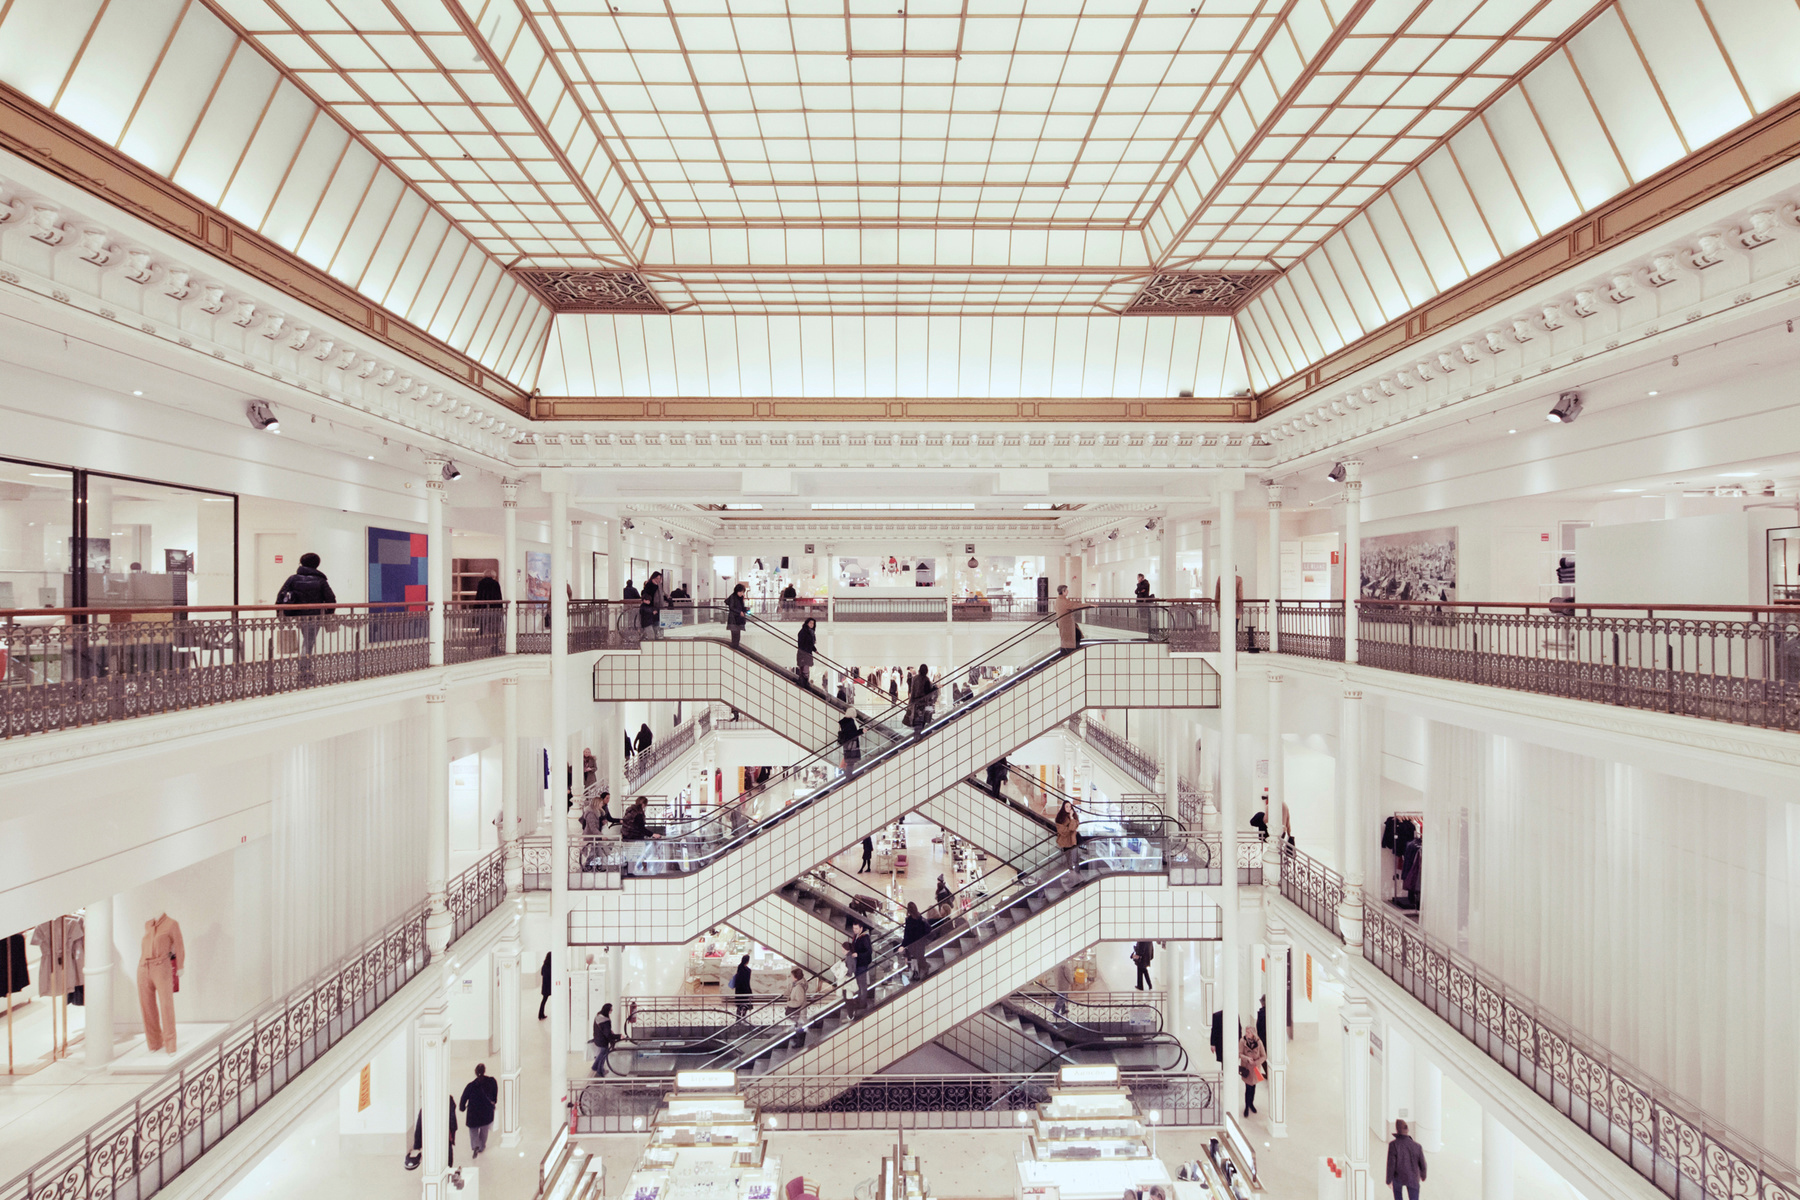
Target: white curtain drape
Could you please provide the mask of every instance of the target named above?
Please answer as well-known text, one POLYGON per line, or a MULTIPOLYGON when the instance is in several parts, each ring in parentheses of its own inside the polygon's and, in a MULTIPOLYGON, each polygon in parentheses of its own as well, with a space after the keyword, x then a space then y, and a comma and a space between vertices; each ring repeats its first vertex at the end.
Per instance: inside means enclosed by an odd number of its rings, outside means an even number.
POLYGON ((273 991, 279 996, 317 974, 425 899, 426 718, 417 715, 289 750, 276 756, 272 792, 271 966, 273 991))
POLYGON ((1791 1163, 1800 1140, 1800 805, 1434 722, 1430 730, 1423 895, 1425 927, 1583 1034, 1756 1145, 1791 1163))

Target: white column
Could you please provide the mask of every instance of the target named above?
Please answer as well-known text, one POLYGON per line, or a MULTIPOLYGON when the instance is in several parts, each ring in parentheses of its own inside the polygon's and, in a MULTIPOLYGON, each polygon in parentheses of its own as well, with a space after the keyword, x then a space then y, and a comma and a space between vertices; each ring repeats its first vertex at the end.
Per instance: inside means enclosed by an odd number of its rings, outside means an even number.
POLYGON ((574 590, 575 599, 590 599, 588 578, 590 573, 583 560, 588 559, 586 542, 583 536, 583 523, 579 519, 570 521, 570 532, 569 536, 570 558, 569 580, 574 590))
POLYGON ((1268 528, 1271 562, 1270 571, 1268 633, 1269 648, 1270 652, 1279 652, 1279 603, 1281 599, 1281 542, 1282 488, 1271 481, 1267 481, 1268 528))
POLYGON ((440 666, 444 664, 444 604, 449 598, 444 586, 447 575, 444 567, 451 553, 445 528, 445 483, 442 472, 448 460, 438 457, 426 456, 424 482, 427 517, 428 559, 426 576, 428 611, 429 665, 440 666))
POLYGON ((1350 663, 1358 662, 1358 628, 1357 601, 1360 591, 1360 505, 1361 501, 1360 460, 1345 460, 1342 464, 1346 474, 1344 486, 1344 661, 1350 663))
POLYGON ((1221 731, 1219 751, 1220 776, 1218 794, 1221 855, 1222 964, 1220 974, 1222 1041, 1226 1068, 1224 1072, 1225 1112, 1241 1113, 1242 1089, 1234 1065, 1240 1003, 1241 943, 1237 861, 1240 821, 1236 772, 1237 705, 1236 592, 1232 578, 1235 560, 1236 493, 1230 480, 1220 495, 1220 560, 1221 582, 1218 620, 1220 624, 1219 659, 1221 731))
POLYGON ((1162 788, 1166 814, 1171 820, 1180 821, 1180 800, 1179 787, 1180 769, 1181 711, 1174 709, 1167 709, 1162 711, 1162 732, 1163 750, 1161 761, 1162 788))
POLYGON ((520 843, 519 796, 519 721, 518 678, 514 676, 501 679, 503 720, 501 755, 501 782, 502 804, 500 831, 506 886, 509 893, 516 894, 522 891, 522 856, 520 843))
POLYGON ((427 775, 426 876, 429 910, 426 925, 427 943, 434 960, 446 951, 452 935, 452 919, 447 907, 447 887, 449 858, 448 811, 449 794, 446 755, 447 739, 446 682, 440 678, 433 689, 425 695, 427 717, 425 763, 427 775))
POLYGON ((502 587, 505 604, 505 652, 509 655, 515 654, 517 647, 517 602, 524 598, 518 585, 521 577, 517 532, 517 499, 519 480, 503 479, 501 483, 503 498, 503 542, 501 568, 496 576, 502 587))
POLYGON ((84 921, 86 955, 84 981, 87 1024, 84 1036, 86 1069, 91 1072, 104 1071, 111 1060, 113 1051, 113 996, 114 962, 117 955, 114 938, 113 897, 109 895, 86 906, 84 921))
POLYGON ((1482 1175, 1483 1183, 1482 1200, 1514 1200, 1514 1152, 1515 1142, 1513 1134, 1490 1113, 1484 1110, 1482 1126, 1482 1175))
POLYGON ((1411 1136, 1429 1153, 1442 1150, 1443 1119, 1442 1114, 1442 1071, 1438 1065, 1427 1058, 1420 1048, 1415 1045, 1413 1061, 1411 1136))
POLYGON ((1286 929, 1273 914, 1267 919, 1268 978, 1266 1008, 1266 1045, 1268 1064, 1271 1133, 1275 1137, 1286 1137, 1286 1075, 1288 1055, 1287 1015, 1287 984, 1291 946, 1286 929))
MULTIPOLYGON (((1199 960, 1201 1024, 1202 1032, 1198 1040, 1210 1042, 1210 1035, 1212 1014, 1219 1010, 1218 979, 1219 947, 1216 942, 1201 942, 1196 944, 1199 960)), ((1212 1053, 1209 1044, 1206 1050, 1194 1056, 1203 1059, 1212 1053)))
POLYGON ((626 565, 623 556, 620 522, 616 514, 609 515, 605 521, 605 529, 607 564, 607 578, 604 585, 605 591, 601 598, 616 601, 621 599, 626 565))
POLYGON ((447 999, 440 994, 431 1001, 434 1006, 425 1010, 417 1021, 417 1053, 419 1092, 419 1112, 422 1116, 422 1130, 420 1174, 423 1200, 447 1200, 450 1193, 446 1181, 449 1142, 448 1111, 449 1088, 448 1067, 450 1032, 447 999))
POLYGON ((513 920, 503 934, 495 955, 499 995, 498 1027, 500 1052, 498 1121, 501 1147, 512 1147, 521 1144, 522 1110, 520 1094, 522 986, 521 959, 522 949, 519 934, 519 916, 516 912, 513 920))
POLYGON ((1272 888, 1278 887, 1280 879, 1280 850, 1285 838, 1282 817, 1285 807, 1285 782, 1284 743, 1282 735, 1282 695, 1283 675, 1271 670, 1267 676, 1267 734, 1266 741, 1268 792, 1266 816, 1269 838, 1264 854, 1263 871, 1264 884, 1272 888))
POLYGON ((1345 1155, 1349 1200, 1372 1200, 1370 1090, 1370 1033, 1374 1017, 1373 1009, 1364 997, 1347 992, 1341 1009, 1345 1129, 1346 1142, 1345 1155))
POLYGON ((1359 952, 1363 942, 1364 845, 1366 839, 1360 792, 1362 777, 1361 690, 1345 688, 1340 708, 1339 752, 1342 762, 1341 772, 1340 839, 1343 850, 1344 896, 1338 912, 1341 929, 1347 947, 1359 952))
POLYGON ((1161 518, 1160 531, 1161 537, 1158 569, 1160 577, 1155 590, 1159 597, 1166 600, 1178 599, 1176 583, 1176 554, 1177 546, 1174 521, 1166 511, 1161 518))
POLYGON ((568 808, 555 803, 565 796, 568 774, 568 613, 566 585, 570 566, 566 480, 556 479, 550 491, 550 543, 553 549, 550 608, 552 614, 549 656, 550 718, 547 734, 550 761, 551 917, 552 990, 550 1010, 550 1126, 553 1130, 566 1121, 569 1043, 568 994, 568 891, 569 831, 568 808))

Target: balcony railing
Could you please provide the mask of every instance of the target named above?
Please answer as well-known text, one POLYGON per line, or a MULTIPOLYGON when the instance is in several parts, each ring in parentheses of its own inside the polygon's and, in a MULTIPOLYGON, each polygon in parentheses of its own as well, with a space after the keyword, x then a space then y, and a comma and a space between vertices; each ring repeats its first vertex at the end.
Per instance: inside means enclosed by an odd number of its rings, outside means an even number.
MULTIPOLYGON (((363 946, 293 994, 236 1023, 132 1100, 1 1188, 1 1200, 146 1200, 180 1175, 422 971, 430 960, 425 933, 427 909, 421 905, 366 942, 363 946)), ((505 893, 500 851, 494 851, 455 879, 448 893, 457 938, 498 906, 505 893)))
POLYGON ((1365 908, 1364 957, 1668 1197, 1742 1197, 1746 1200, 1793 1200, 1800 1195, 1800 1178, 1793 1169, 1709 1123, 1702 1114, 1652 1081, 1633 1065, 1622 1062, 1406 920, 1375 906, 1365 908))
POLYGON ((452 602, 445 604, 444 660, 447 664, 480 660, 505 655, 507 606, 502 602, 452 602))
MULTIPOLYGON (((1800 730, 1800 609, 1550 604, 1509 605, 1365 600, 1358 603, 1358 659, 1363 665, 1516 690, 1783 730, 1800 730)), ((1281 602, 1280 649, 1287 654, 1342 660, 1342 606, 1335 602, 1281 602)))
POLYGON ((0 737, 21 736, 421 670, 428 662, 428 616, 424 605, 339 605, 327 615, 302 615, 318 607, 189 607, 130 610, 102 609, 13 610, 0 613, 0 737))
POLYGON ((1337 910, 1344 897, 1343 876, 1290 844, 1282 847, 1280 890, 1283 897, 1300 908, 1310 917, 1341 939, 1342 933, 1337 910))
POLYGON ((1159 768, 1155 758, 1098 720, 1088 719, 1078 714, 1070 719, 1070 726, 1077 736, 1144 787, 1156 787, 1159 768))
POLYGON ((711 721, 710 711, 703 710, 698 716, 682 725, 664 738, 626 759, 623 772, 626 784, 634 789, 640 780, 649 778, 669 762, 694 746, 698 738, 710 731, 711 721))
MULTIPOLYGON (((738 1086, 747 1101, 786 1130, 971 1129, 1017 1128, 1020 1118, 1048 1100, 1058 1076, 983 1074, 959 1075, 810 1076, 806 1075, 740 1076, 738 1086)), ((573 1097, 574 1127, 578 1134, 629 1133, 646 1131, 668 1094, 667 1078, 638 1081, 611 1079, 586 1083, 573 1097)), ((1221 1120, 1219 1077, 1194 1074, 1128 1073, 1133 1100, 1142 1108, 1159 1110, 1159 1125, 1180 1127, 1217 1125, 1221 1120)))

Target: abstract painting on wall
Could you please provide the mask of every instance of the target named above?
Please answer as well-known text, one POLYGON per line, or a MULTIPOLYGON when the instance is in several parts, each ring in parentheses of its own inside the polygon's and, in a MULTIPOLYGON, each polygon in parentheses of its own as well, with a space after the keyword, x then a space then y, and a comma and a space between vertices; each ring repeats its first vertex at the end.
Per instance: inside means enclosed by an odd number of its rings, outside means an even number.
POLYGON ((1365 598, 1420 601, 1454 601, 1457 597, 1458 562, 1456 527, 1443 528, 1361 538, 1361 596, 1365 598))
POLYGON ((427 599, 428 535, 368 527, 368 599, 371 604, 390 604, 407 603, 406 611, 424 612, 427 599))

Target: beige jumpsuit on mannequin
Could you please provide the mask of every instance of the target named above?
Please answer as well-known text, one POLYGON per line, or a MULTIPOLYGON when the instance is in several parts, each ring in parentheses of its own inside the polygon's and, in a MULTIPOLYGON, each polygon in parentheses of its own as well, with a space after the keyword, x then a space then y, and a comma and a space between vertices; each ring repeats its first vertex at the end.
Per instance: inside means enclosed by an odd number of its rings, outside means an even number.
POLYGON ((176 1051, 176 1027, 173 996, 174 976, 185 964, 185 953, 180 928, 174 919, 162 914, 146 923, 137 975, 138 989, 147 1048, 151 1050, 166 1049, 172 1056, 176 1051))

